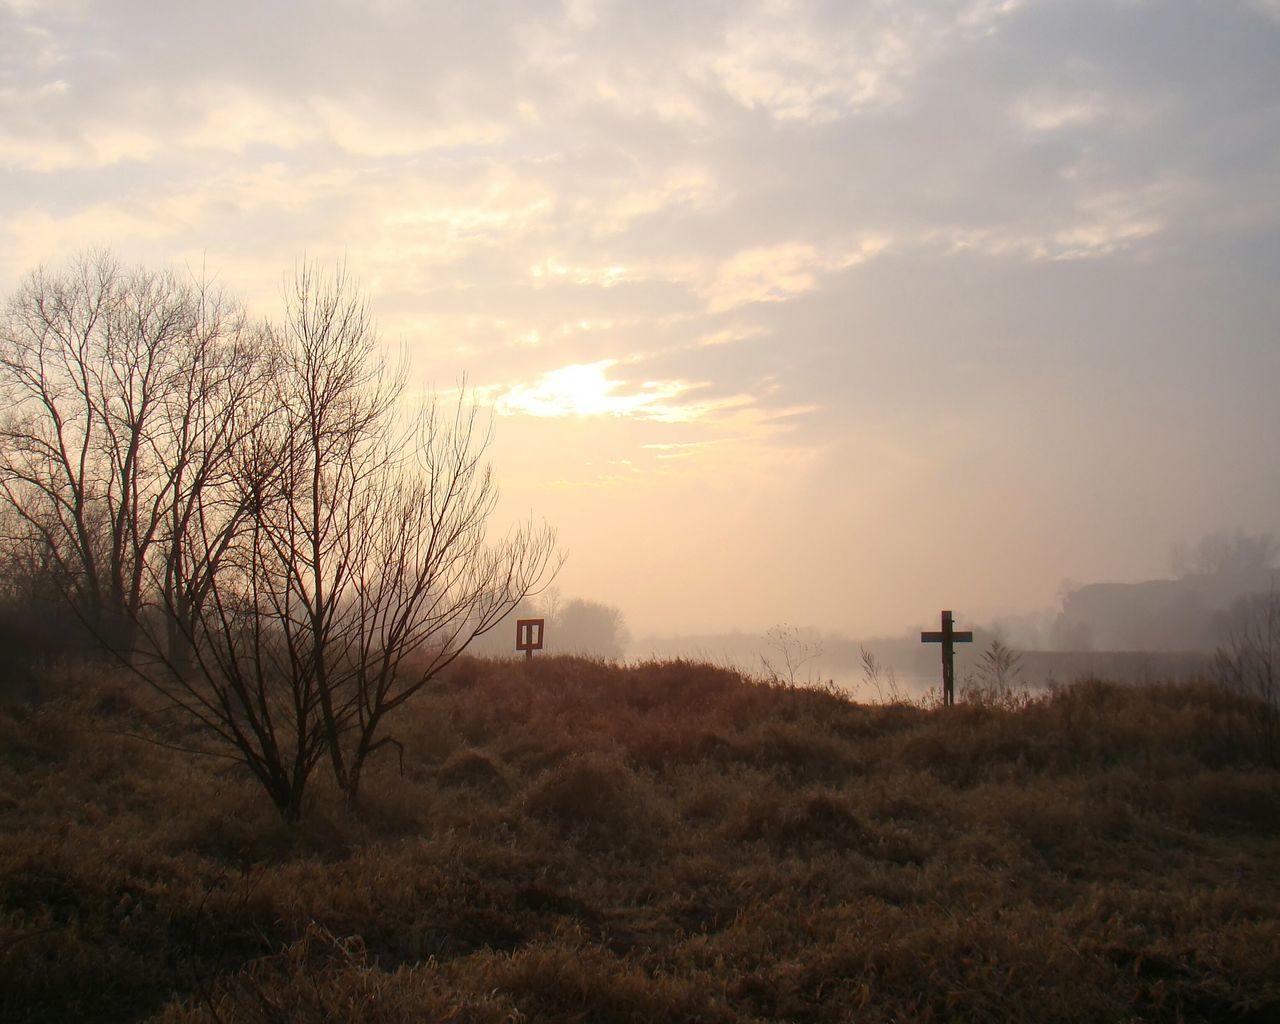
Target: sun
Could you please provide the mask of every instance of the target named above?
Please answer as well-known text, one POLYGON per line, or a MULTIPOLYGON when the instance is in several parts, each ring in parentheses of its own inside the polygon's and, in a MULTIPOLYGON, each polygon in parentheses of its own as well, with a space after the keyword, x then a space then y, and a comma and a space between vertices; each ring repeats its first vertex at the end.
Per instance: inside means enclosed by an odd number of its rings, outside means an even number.
POLYGON ((670 409, 669 403, 689 389, 690 385, 679 381, 645 382, 636 389, 628 390, 624 382, 610 378, 609 371, 618 364, 617 360, 608 359, 586 364, 572 364, 547 372, 537 382, 513 386, 497 401, 498 411, 505 415, 520 413, 541 417, 637 416, 648 418, 662 418, 670 409))

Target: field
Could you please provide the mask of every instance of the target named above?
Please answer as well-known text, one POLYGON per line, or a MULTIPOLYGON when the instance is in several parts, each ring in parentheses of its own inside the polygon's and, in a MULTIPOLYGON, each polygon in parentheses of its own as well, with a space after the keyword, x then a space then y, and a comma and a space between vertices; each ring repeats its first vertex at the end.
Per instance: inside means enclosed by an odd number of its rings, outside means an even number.
POLYGON ((0 711, 0 1019, 7 1021, 710 1021, 1280 1021, 1280 776, 1254 727, 1261 708, 1202 683, 1130 687, 1084 682, 1034 698, 975 699, 954 708, 858 705, 834 693, 762 683, 721 668, 676 661, 619 667, 581 659, 541 658, 530 663, 463 660, 391 728, 405 751, 386 750, 354 812, 318 776, 303 825, 287 828, 236 765, 192 756, 139 738, 184 741, 149 714, 149 696, 122 674, 70 670, 53 679, 38 703, 10 701, 0 711))

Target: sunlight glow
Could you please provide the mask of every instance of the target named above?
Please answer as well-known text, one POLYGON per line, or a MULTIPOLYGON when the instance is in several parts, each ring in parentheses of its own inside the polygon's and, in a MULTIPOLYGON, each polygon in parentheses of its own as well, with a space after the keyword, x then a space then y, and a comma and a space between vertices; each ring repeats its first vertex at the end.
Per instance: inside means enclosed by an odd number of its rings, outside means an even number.
POLYGON ((610 379, 607 372, 617 364, 617 360, 603 360, 594 363, 569 365, 546 373, 534 384, 520 384, 509 388, 496 399, 495 408, 500 415, 524 414, 541 417, 590 416, 635 416, 663 421, 677 421, 685 418, 684 410, 669 403, 697 386, 680 381, 644 382, 635 389, 624 390, 627 386, 624 382, 610 379))

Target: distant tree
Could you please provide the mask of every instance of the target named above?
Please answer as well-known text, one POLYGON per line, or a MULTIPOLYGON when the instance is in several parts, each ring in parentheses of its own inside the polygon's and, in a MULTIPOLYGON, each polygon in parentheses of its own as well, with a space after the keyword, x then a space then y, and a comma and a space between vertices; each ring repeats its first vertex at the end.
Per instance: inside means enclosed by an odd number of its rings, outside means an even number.
POLYGON ((1179 542, 1170 552, 1170 566, 1175 576, 1180 577, 1199 574, 1242 573, 1273 568, 1280 557, 1280 546, 1272 533, 1246 534, 1238 529, 1233 532, 1217 531, 1206 534, 1194 545, 1179 542))
POLYGON ((580 599, 572 599, 559 604, 557 596, 557 606, 554 616, 548 616, 546 639, 548 652, 586 654, 609 659, 621 659, 625 654, 629 637, 621 609, 603 603, 580 599))

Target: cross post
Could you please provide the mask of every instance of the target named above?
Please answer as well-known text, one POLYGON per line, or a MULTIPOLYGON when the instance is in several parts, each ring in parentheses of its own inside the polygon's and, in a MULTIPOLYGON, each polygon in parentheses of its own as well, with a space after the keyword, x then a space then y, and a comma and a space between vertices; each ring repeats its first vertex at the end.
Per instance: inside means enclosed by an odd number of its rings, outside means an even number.
POLYGON ((954 643, 973 642, 973 633, 969 631, 955 631, 952 610, 942 610, 941 615, 941 631, 921 631, 921 643, 941 643, 943 678, 943 698, 944 706, 953 706, 955 702, 954 671, 954 643))

